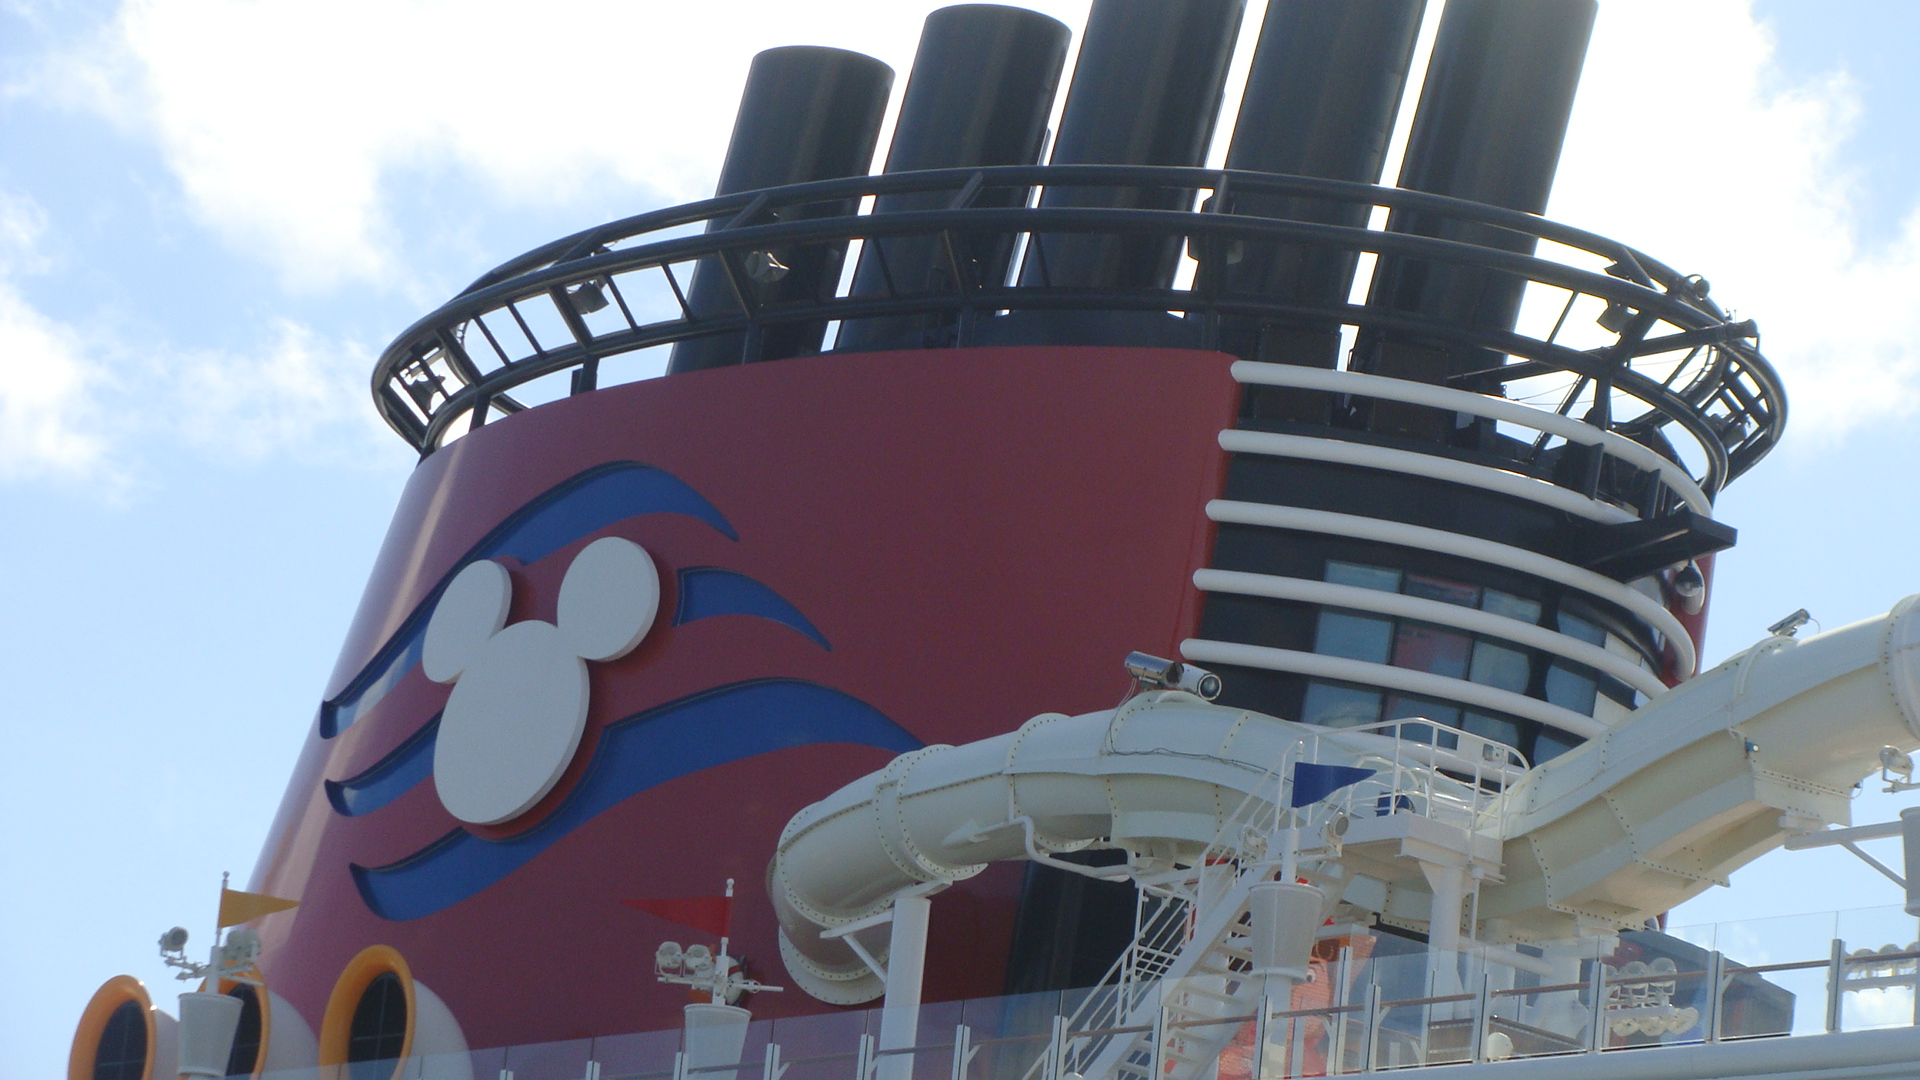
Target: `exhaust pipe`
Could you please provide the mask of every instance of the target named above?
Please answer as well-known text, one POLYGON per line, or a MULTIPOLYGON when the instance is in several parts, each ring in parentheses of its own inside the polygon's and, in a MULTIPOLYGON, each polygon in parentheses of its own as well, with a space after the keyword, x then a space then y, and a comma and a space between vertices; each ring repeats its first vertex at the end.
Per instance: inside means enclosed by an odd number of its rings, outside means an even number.
MULTIPOLYGON (((798 46, 766 50, 756 55, 749 72, 716 193, 720 196, 778 186, 867 174, 892 83, 892 68, 871 57, 840 49, 798 46)), ((699 262, 686 300, 695 318, 742 313, 742 299, 755 308, 816 298, 837 288, 846 244, 815 245, 760 253, 762 265, 785 268, 776 275, 738 264, 730 270, 716 256, 699 262)), ((819 352, 825 332, 824 320, 769 325, 752 341, 743 333, 720 334, 675 344, 668 368, 670 374, 819 352)), ((808 206, 781 208, 779 217, 786 220, 852 215, 858 199, 841 199, 808 206)))
MULTIPOLYGON (((884 172, 1034 164, 1041 154, 1071 31, 1062 23, 1038 12, 992 4, 965 4, 938 9, 926 18, 884 172)), ((955 236, 951 265, 945 247, 930 236, 868 240, 857 266, 849 295, 863 297, 1001 287, 1008 281, 1014 234, 955 236), (956 268, 966 281, 953 281, 956 268)), ((953 344, 954 320, 944 316, 907 316, 843 322, 835 348, 840 351, 940 347, 953 344)), ((876 201, 875 214, 944 209, 953 196, 945 191, 880 196, 876 201)), ((983 189, 970 205, 985 208, 1025 206, 1031 190, 1024 186, 983 189)))
MULTIPOLYGON (((1400 186, 1539 215, 1546 209, 1596 11, 1596 0, 1449 0, 1440 23, 1399 180, 1400 186)), ((1513 328, 1526 283, 1509 275, 1477 268, 1401 258, 1381 260, 1371 286, 1369 305, 1461 329, 1507 331, 1513 328)), ((1373 373, 1437 384, 1459 373, 1495 366, 1499 354, 1395 333, 1358 351, 1357 366, 1373 373)), ((1534 252, 1534 238, 1425 211, 1404 209, 1390 217, 1389 231, 1446 239, 1525 254, 1534 252)), ((1376 408, 1375 428, 1417 437, 1446 439, 1454 426, 1450 413, 1376 408)), ((1499 393, 1497 378, 1460 388, 1499 393)))
MULTIPOLYGON (((1213 131, 1246 0, 1094 0, 1051 159, 1053 164, 1127 164, 1197 167, 1203 165, 1213 131)), ((1181 250, 1177 238, 1104 233, 1036 234, 1022 265, 1021 286, 1166 289, 1172 282, 1181 250)), ((1044 191, 1041 206, 1190 210, 1192 192, 1055 186, 1044 191)))
MULTIPOLYGON (((1309 0, 1269 0, 1226 159, 1228 169, 1374 184, 1380 177, 1425 7, 1425 0, 1352 0, 1338 5, 1309 0)), ((1351 287, 1358 253, 1293 244, 1245 242, 1201 260, 1198 289, 1318 307, 1344 304, 1351 287)), ((1227 315, 1221 324, 1221 349, 1245 359, 1335 367, 1341 327, 1333 320, 1268 323, 1227 315)), ((1247 192, 1227 195, 1226 213, 1364 229, 1371 209, 1365 205, 1247 192)), ((1248 388, 1249 415, 1268 415, 1260 409, 1290 393, 1280 388, 1248 388)))

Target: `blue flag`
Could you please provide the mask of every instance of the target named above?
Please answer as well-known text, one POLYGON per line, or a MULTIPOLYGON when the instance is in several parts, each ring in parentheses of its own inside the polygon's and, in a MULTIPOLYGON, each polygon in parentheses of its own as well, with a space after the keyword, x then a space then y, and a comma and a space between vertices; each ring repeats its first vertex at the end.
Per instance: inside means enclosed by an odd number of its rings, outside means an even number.
POLYGON ((1340 789, 1361 781, 1375 774, 1375 770, 1349 766, 1297 763, 1294 767, 1290 807, 1298 808, 1319 802, 1340 789))

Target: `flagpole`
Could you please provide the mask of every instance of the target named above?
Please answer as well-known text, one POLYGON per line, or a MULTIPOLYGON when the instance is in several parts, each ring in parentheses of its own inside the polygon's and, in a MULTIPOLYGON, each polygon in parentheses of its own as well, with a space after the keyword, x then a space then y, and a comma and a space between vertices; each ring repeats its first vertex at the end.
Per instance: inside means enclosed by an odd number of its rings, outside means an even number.
POLYGON ((726 881, 725 896, 727 901, 724 909, 722 929, 720 937, 720 948, 722 971, 722 975, 726 975, 725 966, 730 960, 729 947, 729 938, 731 911, 731 900, 734 895, 735 879, 729 877, 726 881))
POLYGON ((219 900, 216 906, 216 914, 212 948, 210 956, 210 971, 208 979, 208 991, 214 993, 220 993, 221 952, 220 945, 221 931, 220 914, 229 886, 230 872, 223 870, 219 900))

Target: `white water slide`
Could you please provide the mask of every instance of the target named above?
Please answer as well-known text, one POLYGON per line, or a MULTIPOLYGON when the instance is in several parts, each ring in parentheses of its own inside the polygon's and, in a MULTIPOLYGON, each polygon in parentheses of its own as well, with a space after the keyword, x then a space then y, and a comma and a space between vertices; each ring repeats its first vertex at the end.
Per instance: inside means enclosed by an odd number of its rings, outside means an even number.
MULTIPOLYGON (((1116 709, 1075 716, 1044 714, 997 738, 912 752, 796 814, 785 830, 770 874, 787 967, 803 990, 832 1003, 917 1003, 928 895, 999 860, 1027 859, 1160 888, 1190 905, 1172 927, 1148 925, 1115 970, 1122 990, 1107 1006, 1126 1022, 1125 979, 1182 979, 1199 990, 1182 998, 1192 1015, 1231 1015, 1263 991, 1248 976, 1258 930, 1247 902, 1261 884, 1283 879, 1274 850, 1293 824, 1301 876, 1326 893, 1323 915, 1341 903, 1399 925, 1429 930, 1434 949, 1458 948, 1462 899, 1472 893, 1478 921, 1466 931, 1483 942, 1563 939, 1639 926, 1796 834, 1848 823, 1851 788, 1878 769, 1882 747, 1920 748, 1920 595, 1884 616, 1811 637, 1774 636, 1649 703, 1579 748, 1531 770, 1501 745, 1421 723, 1336 731, 1219 706, 1178 691, 1145 692, 1116 709), (1288 771, 1300 761, 1361 766, 1375 775, 1294 817, 1283 812, 1288 771), (1094 845, 1124 849, 1128 865, 1095 870, 1056 857, 1094 845), (889 943, 905 940, 912 955, 888 958, 889 943)), ((1087 1076, 1150 1076, 1139 1049, 1113 1045, 1079 1067, 1087 1076)), ((1158 1063, 1164 1076, 1199 1075, 1205 1064, 1158 1063)))

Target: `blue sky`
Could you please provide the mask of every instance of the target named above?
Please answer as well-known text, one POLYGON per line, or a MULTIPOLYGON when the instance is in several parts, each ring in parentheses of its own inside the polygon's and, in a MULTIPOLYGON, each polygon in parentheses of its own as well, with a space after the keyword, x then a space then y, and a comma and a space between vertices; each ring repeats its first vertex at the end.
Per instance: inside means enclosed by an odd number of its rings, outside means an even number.
MULTIPOLYGON (((748 57, 773 44, 828 43, 878 54, 904 74, 925 4, 730 5, 731 40, 718 42, 709 14, 585 0, 539 16, 503 3, 0 0, 0 681, 1 919, 13 929, 0 1011, 0 1076, 52 1076, 63 1067, 73 1023, 95 985, 124 970, 171 996, 152 941, 177 922, 204 941, 220 871, 248 874, 412 456, 374 417, 365 389, 372 358, 391 336, 489 266, 573 228, 709 193, 748 57)), ((1920 402, 1915 128, 1920 7, 1895 1, 1705 0, 1685 5, 1606 0, 1551 215, 1629 242, 1714 281, 1716 296, 1758 319, 1795 404, 1787 444, 1720 502, 1742 543, 1721 561, 1707 660, 1718 660, 1802 605, 1830 628, 1877 613, 1920 586, 1910 539, 1920 524, 1912 480, 1920 402)), ((1770 856, 1675 917, 1698 921, 1894 902, 1892 889, 1842 855, 1770 856)), ((1856 817, 1886 819, 1896 800, 1867 795, 1856 817)), ((1077 28, 1085 3, 1044 5, 1077 28)))

